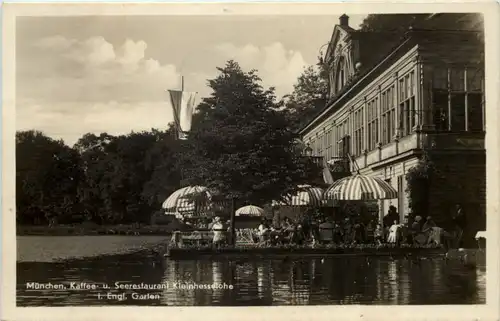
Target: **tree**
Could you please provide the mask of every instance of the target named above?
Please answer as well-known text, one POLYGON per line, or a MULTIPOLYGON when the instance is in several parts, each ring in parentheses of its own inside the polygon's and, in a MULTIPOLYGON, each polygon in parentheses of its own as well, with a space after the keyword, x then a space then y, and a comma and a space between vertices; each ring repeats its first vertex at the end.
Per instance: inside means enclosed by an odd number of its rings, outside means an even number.
POLYGON ((146 153, 144 163, 146 169, 150 174, 150 179, 143 185, 142 197, 146 203, 153 208, 160 208, 162 203, 171 193, 180 188, 181 178, 181 168, 183 167, 180 147, 182 142, 174 138, 177 132, 171 124, 167 131, 153 131, 156 141, 146 153))
POLYGON ((429 14, 370 14, 365 18, 360 26, 360 31, 390 31, 403 33, 408 31, 409 27, 415 25, 420 24, 425 21, 425 19, 429 17, 429 14))
POLYGON ((77 152, 60 141, 51 139, 38 131, 22 131, 16 133, 16 193, 17 221, 21 224, 46 224, 53 225, 59 223, 67 223, 79 220, 77 208, 79 202, 77 194, 78 183, 83 179, 83 172, 80 158, 77 152))
POLYGON ((317 66, 308 66, 298 78, 293 91, 290 95, 286 96, 286 109, 288 113, 288 118, 291 128, 298 129, 312 119, 318 111, 325 107, 327 102, 329 81, 328 78, 328 70, 320 57, 317 66))
POLYGON ((273 88, 264 91, 256 71, 244 72, 236 62, 230 61, 222 68, 218 68, 219 74, 216 78, 208 82, 213 91, 210 97, 203 99, 193 119, 193 129, 183 147, 183 158, 185 183, 208 186, 227 196, 236 198, 242 202, 260 204, 266 203, 296 189, 296 185, 308 182, 313 177, 319 174, 319 168, 308 159, 300 156, 295 147, 296 134, 291 131, 281 104, 276 102, 273 88))
POLYGON ((467 30, 484 32, 484 23, 482 13, 456 13, 441 13, 432 15, 430 14, 371 14, 366 17, 360 26, 360 31, 391 31, 403 34, 411 27, 419 29, 457 30, 467 30))
POLYGON ((154 130, 148 132, 133 132, 127 135, 113 136, 104 133, 99 136, 92 134, 85 134, 74 147, 80 151, 85 171, 85 181, 79 185, 79 194, 82 201, 83 212, 87 214, 87 218, 101 224, 118 223, 147 222, 155 204, 151 204, 144 196, 144 188, 151 180, 151 176, 155 169, 155 165, 148 156, 150 152, 157 144, 164 133, 154 130))

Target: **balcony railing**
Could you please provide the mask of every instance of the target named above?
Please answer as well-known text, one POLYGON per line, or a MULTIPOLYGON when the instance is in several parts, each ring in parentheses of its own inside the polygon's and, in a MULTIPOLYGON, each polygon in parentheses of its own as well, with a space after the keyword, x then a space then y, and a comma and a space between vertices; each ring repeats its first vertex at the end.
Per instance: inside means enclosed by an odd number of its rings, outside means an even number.
MULTIPOLYGON (((336 180, 351 174, 350 167, 350 163, 348 157, 335 157, 327 161, 327 165, 334 180, 336 180)), ((325 164, 323 156, 303 156, 312 159, 314 163, 323 168, 325 164)), ((323 181, 322 173, 317 179, 323 181)))

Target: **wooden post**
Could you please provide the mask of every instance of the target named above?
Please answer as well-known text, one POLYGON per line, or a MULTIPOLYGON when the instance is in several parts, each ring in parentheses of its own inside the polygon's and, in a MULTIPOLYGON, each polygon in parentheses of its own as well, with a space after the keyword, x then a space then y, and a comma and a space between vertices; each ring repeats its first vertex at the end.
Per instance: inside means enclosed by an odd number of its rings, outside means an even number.
POLYGON ((230 236, 229 243, 230 245, 234 246, 236 241, 235 236, 235 199, 233 196, 231 199, 231 206, 230 225, 230 233, 229 238, 230 236))

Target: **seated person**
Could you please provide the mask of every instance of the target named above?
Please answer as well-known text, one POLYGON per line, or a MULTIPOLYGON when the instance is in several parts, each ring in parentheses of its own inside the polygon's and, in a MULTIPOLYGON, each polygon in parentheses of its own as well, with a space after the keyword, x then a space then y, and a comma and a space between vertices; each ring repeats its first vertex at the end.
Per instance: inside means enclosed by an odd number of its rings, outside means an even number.
POLYGON ((334 224, 328 219, 323 221, 322 221, 319 226, 319 239, 320 243, 332 243, 334 240, 334 224))
POLYGON ((293 243, 300 245, 304 244, 305 240, 305 237, 302 225, 298 224, 295 229, 293 233, 292 239, 291 239, 293 243))
POLYGON ((334 228, 333 235, 334 233, 334 243, 338 244, 342 243, 344 238, 343 231, 342 227, 337 223, 335 223, 334 228))
POLYGON ((412 236, 413 244, 418 245, 423 245, 427 243, 428 238, 426 234, 422 232, 422 227, 421 220, 422 220, 421 216, 416 216, 413 223, 412 222, 411 230, 410 232, 412 236))
POLYGON ((375 243, 380 244, 382 244, 384 239, 384 229, 383 229, 381 224, 377 224, 377 225, 374 231, 374 239, 375 243))

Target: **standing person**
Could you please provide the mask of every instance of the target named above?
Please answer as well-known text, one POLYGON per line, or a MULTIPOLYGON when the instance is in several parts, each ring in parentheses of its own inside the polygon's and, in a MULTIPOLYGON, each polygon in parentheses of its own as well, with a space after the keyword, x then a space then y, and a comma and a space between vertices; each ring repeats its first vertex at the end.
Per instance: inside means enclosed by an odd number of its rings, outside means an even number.
POLYGON ((355 242, 359 244, 363 244, 365 241, 365 226, 361 220, 358 220, 355 225, 354 227, 355 231, 355 242))
POLYGON ((327 219, 322 219, 320 224, 319 225, 319 238, 321 243, 323 243, 328 244, 333 242, 334 240, 334 225, 330 220, 329 218, 327 219))
POLYGON ((456 204, 456 211, 454 217, 454 221, 455 227, 457 230, 457 239, 458 247, 462 247, 463 245, 463 235, 466 225, 466 214, 460 204, 456 204))
POLYGON ((220 218, 221 217, 215 217, 211 227, 211 229, 214 233, 213 238, 213 245, 216 247, 220 247, 222 244, 224 240, 224 234, 225 230, 220 218))
POLYGON ((344 244, 350 244, 352 243, 353 235, 353 227, 351 223, 349 218, 345 218, 344 223, 344 244))
POLYGON ((395 221, 394 219, 393 224, 389 229, 389 233, 388 240, 387 238, 388 243, 395 244, 398 242, 398 234, 399 226, 396 220, 395 221))
POLYGON ((268 238, 269 232, 270 234, 269 227, 269 226, 266 219, 262 219, 261 223, 258 228, 259 241, 262 242, 266 242, 268 238))

